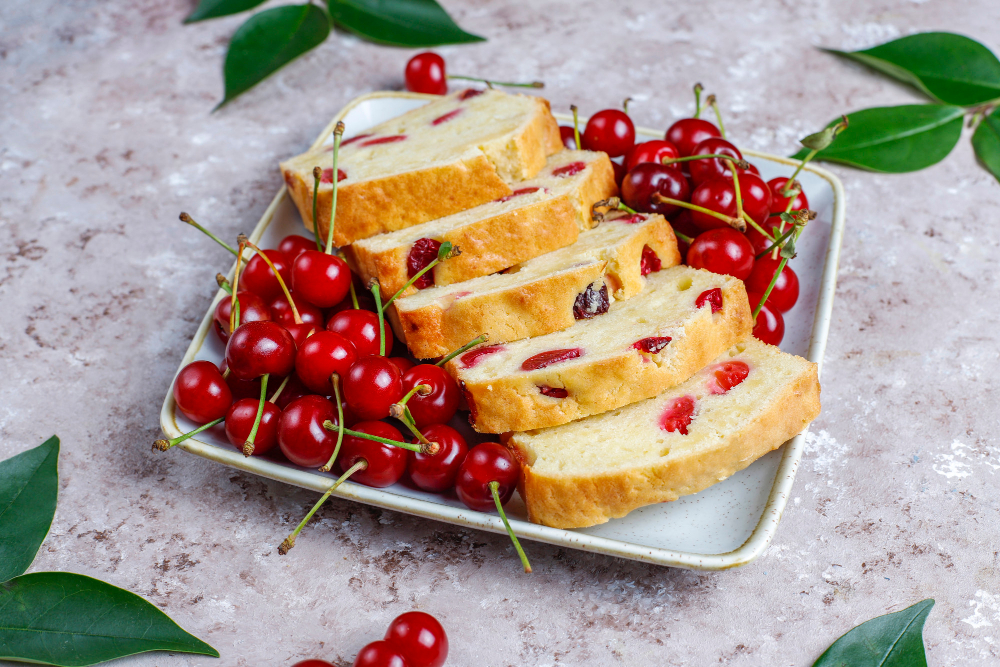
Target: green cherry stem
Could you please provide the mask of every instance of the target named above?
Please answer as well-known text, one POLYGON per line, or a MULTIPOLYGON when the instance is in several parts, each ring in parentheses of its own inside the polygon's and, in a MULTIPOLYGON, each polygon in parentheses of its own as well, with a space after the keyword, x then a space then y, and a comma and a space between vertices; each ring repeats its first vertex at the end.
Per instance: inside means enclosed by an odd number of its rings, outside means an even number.
POLYGON ((328 472, 332 467, 338 455, 342 444, 344 432, 344 421, 342 401, 340 391, 340 378, 338 373, 331 374, 331 382, 333 385, 338 414, 337 441, 333 452, 326 464, 319 469, 320 472, 328 472))
POLYGON ((320 184, 322 172, 322 167, 316 166, 313 171, 314 181, 314 185, 312 201, 312 215, 314 236, 316 247, 318 251, 323 251, 323 247, 320 238, 319 228, 317 223, 318 209, 318 192, 320 184))
MULTIPOLYGON (((433 442, 429 445, 402 442, 388 439, 352 430, 347 428, 343 428, 343 433, 347 435, 409 450, 414 452, 435 455, 440 449, 439 445, 433 442)), ((333 431, 342 428, 327 419, 323 424, 323 428, 333 431)))
POLYGON ((726 139, 726 134, 722 119, 721 113, 717 104, 716 97, 713 93, 706 98, 706 105, 712 108, 716 117, 719 131, 722 138, 726 139))
POLYGON ((789 238, 794 231, 794 228, 788 230, 780 235, 767 249, 755 256, 755 260, 763 257, 774 250, 777 250, 783 242, 789 238))
POLYGON ((714 158, 726 160, 732 163, 736 168, 749 169, 749 163, 745 160, 735 158, 729 155, 721 154, 698 154, 684 157, 672 158, 663 158, 661 161, 662 164, 667 165, 697 160, 714 158))
POLYGON ((503 82, 468 76, 460 75, 446 75, 447 79, 470 81, 486 84, 490 89, 494 86, 510 87, 531 88, 539 89, 544 88, 544 83, 540 81, 536 81, 524 83, 518 82, 503 82))
POLYGON ((481 335, 455 350, 446 355, 435 364, 436 366, 443 367, 448 362, 457 356, 475 346, 485 342, 488 340, 488 334, 484 333, 481 335))
POLYGON ((676 237, 679 240, 690 245, 694 239, 680 232, 673 230, 676 237))
POLYGON ((266 392, 269 374, 264 374, 261 379, 261 388, 259 405, 253 426, 242 450, 245 457, 249 457, 253 454, 256 435, 262 418, 264 406, 266 399, 266 392))
POLYGON ((385 328, 384 307, 381 302, 381 291, 377 278, 373 278, 369 284, 369 288, 373 295, 376 305, 376 309, 379 325, 380 347, 380 356, 385 356, 385 328))
POLYGON ((152 446, 152 451, 165 451, 174 446, 224 421, 224 416, 202 425, 191 431, 175 438, 169 440, 163 439, 159 439, 154 442, 152 446))
POLYGON ((503 509, 498 493, 499 483, 496 481, 491 481, 488 485, 492 495, 498 512, 510 538, 521 560, 525 573, 532 573, 532 568, 518 540, 511 527, 503 509))
POLYGON ((271 403, 276 403, 277 400, 283 392, 292 377, 291 374, 284 378, 273 395, 267 400, 271 403))
POLYGON ((628 116, 628 104, 632 101, 632 97, 628 97, 624 99, 622 104, 624 113, 628 116))
POLYGON ((239 302, 237 298, 238 284, 241 272, 241 264, 245 247, 243 243, 240 243, 236 261, 235 271, 231 294, 230 332, 230 335, 240 323, 239 310, 239 302))
POLYGON ((302 320, 288 288, 282 277, 275 267, 272 261, 254 244, 248 240, 242 234, 238 237, 242 243, 254 250, 269 267, 276 278, 286 298, 292 312, 295 324, 302 324, 302 320))
POLYGON ((695 97, 696 107, 692 118, 699 119, 702 108, 701 103, 701 95, 703 91, 703 87, 701 83, 696 83, 693 88, 694 93, 695 97))
POLYGON ((411 286, 425 274, 432 269, 438 264, 446 259, 455 257, 461 254, 461 250, 450 242, 446 241, 439 247, 437 257, 426 266, 416 273, 387 301, 380 307, 383 311, 394 301, 399 297, 411 286))
POLYGON ((709 209, 677 199, 666 197, 655 191, 650 198, 657 203, 662 203, 671 204, 694 211, 702 213, 726 222, 727 224, 741 232, 745 231, 746 226, 743 221, 709 209))
POLYGON ((233 292, 232 286, 223 274, 217 272, 216 277, 216 281, 219 288, 220 288, 229 295, 232 296, 233 292))
POLYGON ((756 318, 773 289, 776 283, 787 263, 788 258, 783 256, 768 286, 754 310, 752 314, 752 321, 756 324, 756 318))
POLYGON ((576 105, 571 105, 570 109, 573 115, 574 139, 577 151, 582 149, 580 139, 579 125, 578 116, 578 109, 576 105))
MULTIPOLYGON (((330 223, 328 231, 325 251, 328 255, 332 253, 336 208, 337 204, 338 182, 338 157, 342 136, 345 130, 345 124, 339 120, 333 132, 332 171, 332 195, 331 204, 330 223)), ((317 224, 314 217, 314 225, 317 224)))
POLYGON ((361 459, 335 481, 311 509, 290 535, 288 535, 278 548, 279 555, 285 555, 294 547, 296 538, 312 517, 338 487, 352 475, 356 472, 367 468, 368 464, 365 459, 361 459))
POLYGON ((208 236, 217 243, 230 252, 236 255, 237 251, 230 246, 213 233, 192 219, 188 213, 182 212, 179 216, 180 220, 196 228, 208 236))

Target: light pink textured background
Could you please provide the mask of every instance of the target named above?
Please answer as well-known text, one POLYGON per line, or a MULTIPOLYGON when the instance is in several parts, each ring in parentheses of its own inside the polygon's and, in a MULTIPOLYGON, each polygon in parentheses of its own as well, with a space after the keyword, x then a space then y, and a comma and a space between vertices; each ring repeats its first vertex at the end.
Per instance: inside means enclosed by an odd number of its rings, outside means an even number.
MULTIPOLYGON (((374 46, 342 33, 218 114, 208 114, 222 93, 221 64, 239 16, 182 28, 194 0, 5 0, 0 15, 0 459, 22 451, 56 432, 63 440, 60 510, 34 567, 88 573, 144 595, 222 652, 222 659, 153 655, 128 659, 134 665, 281 665, 308 656, 345 664, 397 614, 417 607, 439 616, 452 637, 452 665, 809 665, 835 637, 862 620, 932 596, 937 600, 925 633, 931 665, 988 665, 1000 660, 998 344, 1000 184, 977 166, 966 137, 945 162, 920 173, 890 177, 834 167, 849 193, 848 223, 824 376, 823 407, 775 543, 757 562, 740 570, 711 574, 673 570, 527 543, 536 574, 522 577, 507 539, 339 501, 328 504, 288 558, 275 549, 316 495, 219 467, 182 453, 151 455, 162 395, 214 290, 213 275, 230 264, 227 254, 175 220, 182 208, 229 237, 252 228, 280 183, 276 162, 306 146, 337 109, 361 92, 400 86, 408 51, 374 46)), ((440 49, 453 72, 544 82, 556 110, 576 102, 586 114, 630 96, 638 124, 663 127, 690 110, 690 85, 699 80, 720 96, 730 134, 743 146, 783 153, 837 113, 920 100, 916 93, 811 48, 816 44, 855 49, 918 30, 943 29, 969 34, 1000 50, 1000 4, 986 0, 848 0, 657 2, 445 1, 461 25, 490 39, 484 44, 440 49)))

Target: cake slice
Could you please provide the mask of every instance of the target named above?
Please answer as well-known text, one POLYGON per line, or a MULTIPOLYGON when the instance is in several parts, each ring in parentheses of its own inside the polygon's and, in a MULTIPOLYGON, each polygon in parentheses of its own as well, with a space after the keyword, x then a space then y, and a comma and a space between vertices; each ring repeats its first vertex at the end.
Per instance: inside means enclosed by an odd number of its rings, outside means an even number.
MULTIPOLYGON (((334 245, 342 246, 367 237, 438 218, 511 194, 511 183, 534 177, 545 165, 546 157, 562 149, 558 126, 545 99, 530 96, 512 95, 494 90, 467 90, 448 95, 342 141, 338 162, 338 195, 334 245)), ((284 162, 280 166, 290 194, 308 228, 312 229, 313 167, 325 169, 317 198, 321 235, 326 238, 332 195, 332 142, 284 162)))
POLYGON ((604 316, 579 321, 565 330, 517 342, 480 346, 449 361, 446 368, 463 388, 471 414, 470 420, 477 431, 492 433, 523 431, 557 425, 649 398, 683 382, 725 350, 751 335, 751 313, 742 280, 681 265, 648 275, 645 292, 629 300, 614 303, 604 316))
MULTIPOLYGON (((412 227, 358 241, 345 251, 365 282, 377 277, 385 295, 391 295, 404 286, 408 279, 434 258, 441 243, 450 240, 462 253, 439 264, 421 278, 420 286, 447 285, 507 269, 519 263, 573 243, 582 231, 592 227, 591 209, 593 204, 617 192, 610 160, 605 153, 584 151, 562 151, 549 158, 544 169, 536 178, 520 183, 512 193, 471 209, 412 227)), ((409 287, 408 293, 416 292, 418 287, 409 287)))
POLYGON ((532 522, 560 528, 579 528, 603 523, 646 505, 673 500, 700 491, 735 474, 802 431, 820 412, 820 389, 816 365, 752 338, 733 347, 682 385, 642 402, 561 426, 507 436, 506 443, 523 465, 518 488, 532 522))
POLYGON ((445 286, 433 286, 395 301, 397 330, 414 356, 425 359, 442 356, 485 333, 490 343, 513 341, 566 329, 577 321, 605 313, 612 302, 631 298, 644 290, 647 274, 681 263, 676 238, 668 222, 661 215, 639 215, 606 222, 581 234, 576 243, 537 257, 503 272, 445 286))

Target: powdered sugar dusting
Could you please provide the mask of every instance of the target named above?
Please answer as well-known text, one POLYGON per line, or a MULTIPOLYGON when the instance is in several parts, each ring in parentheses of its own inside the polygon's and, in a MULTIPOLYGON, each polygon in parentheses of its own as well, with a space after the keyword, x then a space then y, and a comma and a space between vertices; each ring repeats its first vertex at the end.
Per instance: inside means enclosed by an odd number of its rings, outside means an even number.
POLYGON ((962 618, 962 622, 970 625, 975 629, 994 626, 990 619, 991 618, 996 621, 1000 621, 1000 597, 989 593, 983 590, 977 590, 974 600, 969 601, 969 606, 974 607, 973 614, 966 618, 962 618))
POLYGON ((846 464, 849 447, 839 442, 824 429, 817 432, 809 432, 805 434, 804 456, 813 459, 813 471, 824 474, 831 474, 835 466, 842 466, 846 464))

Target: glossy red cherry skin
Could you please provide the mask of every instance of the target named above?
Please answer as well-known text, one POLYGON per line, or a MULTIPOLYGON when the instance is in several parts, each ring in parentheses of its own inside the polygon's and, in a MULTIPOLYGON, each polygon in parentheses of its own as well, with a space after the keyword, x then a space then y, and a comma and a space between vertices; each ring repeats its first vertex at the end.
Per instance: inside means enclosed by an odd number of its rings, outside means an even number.
POLYGON ((680 153, 681 158, 694 154, 695 147, 704 140, 714 137, 720 137, 721 133, 713 123, 702 119, 687 118, 676 121, 665 133, 665 139, 675 145, 680 153))
POLYGON ((208 361, 196 361, 187 365, 178 373, 173 386, 173 394, 177 407, 183 415, 195 423, 203 424, 224 416, 233 402, 232 392, 216 365, 208 361))
POLYGON ((575 131, 573 127, 564 126, 560 126, 560 137, 565 148, 569 150, 577 150, 578 148, 576 144, 575 131))
POLYGON ((435 53, 431 52, 423 52, 412 57, 407 63, 405 70, 405 79, 406 89, 411 92, 439 95, 446 95, 448 88, 444 58, 435 53))
MULTIPOLYGON (((235 402, 228 410, 225 421, 225 430, 227 438, 237 450, 242 451, 245 443, 248 439, 253 427, 260 404, 258 399, 245 398, 235 402)), ((264 408, 258 430, 255 436, 253 455, 262 455, 271 450, 277 443, 278 426, 282 412, 280 408, 269 401, 264 401, 264 408)))
MULTIPOLYGON (((338 459, 341 472, 345 472, 363 458, 368 464, 366 469, 355 472, 350 479, 355 482, 377 488, 389 487, 399 481, 405 473, 409 450, 353 436, 345 435, 338 459)), ((354 425, 352 430, 399 442, 405 442, 399 431, 390 425, 380 421, 363 421, 354 425)))
MULTIPOLYGON (((783 318, 780 312, 772 308, 765 302, 757 316, 753 329, 753 335, 763 342, 776 346, 780 344, 783 338, 785 327, 783 318)), ((761 299, 761 293, 748 292, 748 297, 751 313, 761 299)))
MULTIPOLYGON (((295 400, 311 393, 300 380, 297 375, 293 374, 275 402, 277 406, 283 410, 291 403, 295 400)), ((259 385, 257 395, 259 398, 259 385)), ((269 383, 269 387, 274 386, 269 383)), ((268 391, 273 395, 274 392, 268 391)))
MULTIPOLYGON (((799 296, 799 281, 794 271, 786 264, 766 301, 766 305, 781 312, 786 312, 794 306, 799 296)), ((765 293, 782 259, 772 259, 770 255, 766 255, 755 261, 753 269, 745 281, 745 285, 748 292, 765 293)))
POLYGON ((455 484, 456 492, 460 500, 471 509, 484 512, 495 510, 495 504, 489 486, 490 481, 499 482, 498 493, 502 505, 509 501, 515 490, 520 470, 520 464, 505 447, 497 443, 483 443, 471 448, 459 470, 455 484))
POLYGON ((322 395, 329 395, 334 393, 331 377, 335 372, 342 378, 346 376, 350 368, 357 359, 356 349, 351 342, 339 334, 327 331, 320 331, 307 338, 298 348, 295 362, 296 374, 309 390, 322 395))
MULTIPOLYGON (((246 264, 239 281, 239 286, 253 292, 268 302, 283 291, 274 273, 263 259, 257 253, 246 264)), ((291 262, 285 253, 272 249, 262 251, 274 265, 286 286, 291 287, 291 262)))
MULTIPOLYGON (((737 212, 735 197, 735 189, 731 180, 716 179, 702 183, 695 188, 691 195, 690 200, 692 204, 723 214, 731 218, 735 217, 737 212)), ((702 212, 691 210, 690 215, 690 220, 698 229, 705 230, 729 227, 727 222, 702 212)))
POLYGON ((403 393, 407 393, 418 385, 426 385, 431 387, 431 391, 426 395, 416 392, 408 399, 407 404, 418 428, 423 428, 432 424, 445 424, 452 418, 457 410, 460 399, 460 390, 457 384, 443 368, 430 364, 419 364, 408 370, 402 377, 403 393))
POLYGON ((453 487, 459 470, 468 452, 466 440, 454 429, 444 424, 433 424, 420 430, 430 442, 437 442, 441 449, 434 455, 411 452, 409 456, 408 469, 412 481, 419 488, 427 492, 441 493, 453 487))
MULTIPOLYGON (((696 185, 712 179, 731 178, 732 172, 732 162, 719 158, 707 158, 687 162, 691 177, 696 185)), ((696 146, 692 155, 711 154, 728 155, 738 160, 742 160, 742 154, 734 145, 720 137, 713 137, 703 141, 696 146)))
POLYGON ((653 202, 653 194, 658 193, 663 196, 687 202, 691 196, 688 181, 679 170, 665 165, 648 162, 639 164, 625 175, 621 187, 622 199, 629 207, 642 212, 669 215, 680 208, 674 204, 653 202))
POLYGON ((749 172, 744 172, 739 174, 740 189, 744 211, 758 224, 763 225, 769 216, 772 205, 772 194, 770 189, 759 175, 749 172))
POLYGON ((615 109, 605 109, 591 116, 581 136, 581 141, 585 150, 602 151, 613 157, 623 156, 634 144, 635 136, 634 124, 625 112, 615 109))
MULTIPOLYGON (((751 226, 748 226, 745 233, 747 237, 754 249, 755 254, 760 254, 769 248, 773 242, 773 238, 767 238, 751 226)), ((761 225, 765 230, 769 232, 775 237, 780 237, 781 233, 780 229, 781 225, 781 220, 777 217, 769 217, 761 225)), ((787 224, 785 231, 788 229, 787 224)))
MULTIPOLYGON (((638 164, 647 163, 662 164, 662 159, 675 159, 680 157, 679 149, 670 142, 665 140, 650 140, 635 145, 626 153, 623 163, 629 172, 638 164)), ((675 163, 667 166, 680 170, 680 163, 675 163)))
MULTIPOLYGON (((240 316, 240 323, 255 321, 265 321, 272 320, 272 313, 264 300, 251 291, 241 290, 237 294, 240 316)), ((213 319, 213 330, 222 342, 226 342, 229 337, 230 316, 232 308, 232 297, 228 295, 216 304, 213 319)))
POLYGON ((314 395, 306 395, 290 403, 283 411, 278 425, 278 444, 283 454, 294 464, 305 467, 316 468, 325 464, 333 453, 337 438, 337 433, 323 428, 323 423, 327 420, 338 424, 337 410, 334 403, 320 396, 314 395))
POLYGON ((294 262, 298 255, 307 250, 316 250, 316 245, 314 240, 298 235, 287 235, 279 244, 277 249, 285 254, 290 261, 294 262))
POLYGON ((405 374, 409 369, 413 368, 415 364, 409 359, 405 357, 389 357, 390 361, 399 368, 401 374, 405 374))
MULTIPOLYGON (((373 311, 349 309, 340 312, 329 319, 326 330, 341 334, 355 345, 359 358, 379 355, 379 330, 378 317, 373 311)), ((394 340, 391 329, 386 322, 385 327, 385 349, 388 353, 392 348, 394 340)))
POLYGON ((296 663, 291 667, 336 667, 328 662, 323 660, 317 659, 306 659, 296 663))
POLYGON ((314 250, 308 250, 301 253, 295 260, 291 270, 292 288, 308 302, 322 308, 329 308, 341 302, 348 293, 351 280, 351 272, 347 265, 339 256, 314 250))
POLYGON ((705 231, 693 240, 687 255, 687 264, 694 268, 705 269, 714 273, 730 275, 743 280, 749 276, 753 268, 754 256, 750 243, 743 234, 729 227, 705 231))
MULTIPOLYGON (((788 177, 778 177, 766 182, 772 194, 770 213, 780 213, 786 211, 790 198, 783 195, 782 190, 788 181, 788 177)), ((804 192, 801 192, 795 196, 791 210, 801 210, 809 208, 808 200, 804 192)))
MULTIPOLYGON (((251 381, 237 379, 231 372, 225 380, 231 391, 235 401, 244 398, 254 398, 259 399, 261 387, 261 383, 260 379, 250 380, 251 381)), ((225 372, 225 362, 223 359, 222 366, 222 371, 225 372)))
POLYGON ((294 368, 295 354, 295 341, 286 328, 274 322, 262 321, 243 324, 234 331, 226 346, 226 362, 232 374, 243 380, 251 380, 266 374, 281 376, 289 375, 294 368))
MULTIPOLYGON (((323 310, 308 302, 294 291, 290 293, 303 323, 312 324, 319 330, 324 328, 324 319, 323 310)), ((286 327, 294 322, 294 316, 285 294, 280 294, 271 301, 268 307, 270 311, 272 320, 286 327)))
POLYGON ((391 405, 402 399, 403 395, 402 377, 397 366, 386 357, 378 356, 366 356, 358 359, 350 368, 344 380, 344 397, 352 411, 362 420, 376 420, 386 418, 389 414, 391 405))
POLYGON ((419 611, 412 611, 403 614, 394 619, 387 630, 384 639, 398 648, 405 657, 409 667, 441 667, 445 664, 449 646, 447 636, 441 624, 432 615, 419 611))
POLYGON ((371 643, 362 648, 351 667, 410 667, 400 650, 392 644, 382 639, 371 643))

